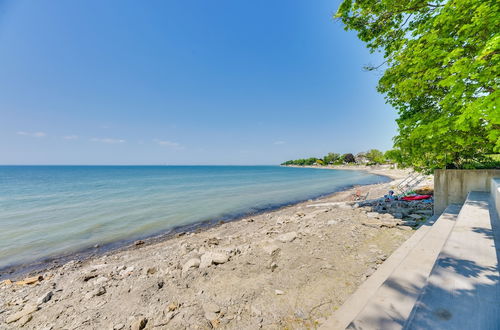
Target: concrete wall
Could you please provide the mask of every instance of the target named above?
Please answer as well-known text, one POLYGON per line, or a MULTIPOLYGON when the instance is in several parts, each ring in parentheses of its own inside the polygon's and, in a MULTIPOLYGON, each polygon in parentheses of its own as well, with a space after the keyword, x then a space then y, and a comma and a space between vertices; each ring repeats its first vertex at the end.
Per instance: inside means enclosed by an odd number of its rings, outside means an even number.
POLYGON ((494 169, 490 169, 486 170, 434 170, 434 214, 441 214, 447 206, 452 203, 463 203, 467 197, 467 193, 471 191, 484 191, 489 192, 491 188, 491 179, 496 178, 500 178, 500 170, 494 169))
POLYGON ((491 189, 491 195, 496 207, 497 215, 499 215, 500 217, 500 178, 494 178, 491 182, 491 186, 490 191, 491 189))

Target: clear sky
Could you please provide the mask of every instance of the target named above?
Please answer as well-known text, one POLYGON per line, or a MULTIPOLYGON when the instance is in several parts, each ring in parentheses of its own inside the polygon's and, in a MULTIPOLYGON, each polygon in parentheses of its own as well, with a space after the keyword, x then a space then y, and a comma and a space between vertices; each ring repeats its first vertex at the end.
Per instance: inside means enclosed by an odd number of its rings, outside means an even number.
POLYGON ((0 164, 276 164, 289 159, 323 155, 330 151, 342 153, 363 151, 370 148, 389 149, 396 131, 395 112, 375 90, 379 74, 362 71, 364 65, 381 63, 380 56, 369 53, 355 35, 344 31, 341 24, 331 19, 341 0, 218 0, 78 1, 54 0, 48 1, 0 0, 0 164))

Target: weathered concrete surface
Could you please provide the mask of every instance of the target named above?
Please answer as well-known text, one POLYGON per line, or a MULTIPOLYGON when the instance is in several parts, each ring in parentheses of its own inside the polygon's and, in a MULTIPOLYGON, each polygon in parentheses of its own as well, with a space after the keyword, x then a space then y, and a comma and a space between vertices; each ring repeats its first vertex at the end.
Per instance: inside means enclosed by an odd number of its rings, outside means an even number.
POLYGON ((493 178, 491 182, 491 189, 490 187, 491 193, 491 197, 494 203, 494 205, 496 209, 497 215, 500 215, 500 178, 493 178))
POLYGON ((489 169, 485 170, 434 170, 434 214, 441 214, 449 204, 456 203, 461 204, 465 202, 467 195, 470 191, 478 191, 489 192, 491 188, 491 178, 500 177, 500 170, 494 169, 489 169))
POLYGON ((496 212, 490 203, 490 194, 483 192, 471 192, 459 215, 457 222, 436 262, 427 283, 408 320, 405 329, 462 329, 466 330, 485 329, 500 329, 500 281, 498 252, 499 244, 499 221, 496 212))

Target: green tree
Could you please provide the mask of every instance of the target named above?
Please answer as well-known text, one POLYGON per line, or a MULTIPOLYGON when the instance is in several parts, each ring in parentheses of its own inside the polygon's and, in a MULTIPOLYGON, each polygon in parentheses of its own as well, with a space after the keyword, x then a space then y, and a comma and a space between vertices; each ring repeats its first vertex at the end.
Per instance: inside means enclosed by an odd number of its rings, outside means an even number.
POLYGON ((377 149, 372 149, 368 151, 367 151, 365 155, 365 156, 370 162, 380 164, 384 163, 385 161, 384 153, 377 149))
POLYGON ((325 164, 329 164, 331 163, 333 164, 341 162, 341 155, 337 153, 336 153, 331 152, 324 156, 323 160, 325 164))
POLYGON ((500 98, 498 88, 500 73, 500 9, 500 3, 496 0, 344 0, 336 15, 345 24, 346 30, 356 30, 360 38, 372 52, 381 51, 385 59, 383 66, 385 70, 378 84, 378 90, 385 94, 387 102, 398 111, 398 134, 394 139, 396 149, 400 149, 399 162, 404 165, 411 165, 418 170, 431 170, 435 168, 465 168, 468 163, 480 161, 486 153, 500 152, 500 112, 497 105, 500 98))
POLYGON ((355 158, 353 154, 351 153, 347 153, 342 156, 344 162, 349 163, 355 163, 355 158))

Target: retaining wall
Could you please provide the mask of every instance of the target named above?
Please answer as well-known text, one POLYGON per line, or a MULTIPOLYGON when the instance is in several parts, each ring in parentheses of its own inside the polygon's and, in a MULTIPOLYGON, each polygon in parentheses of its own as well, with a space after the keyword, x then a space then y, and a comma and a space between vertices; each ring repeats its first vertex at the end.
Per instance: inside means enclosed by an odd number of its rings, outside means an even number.
MULTIPOLYGON (((500 169, 487 169, 483 170, 434 170, 434 214, 441 214, 448 205, 452 203, 463 203, 466 199, 468 192, 473 191, 481 191, 490 192, 493 186, 492 179, 497 178, 496 182, 500 182, 500 169)), ((498 212, 500 203, 500 201, 496 205, 498 212)))

